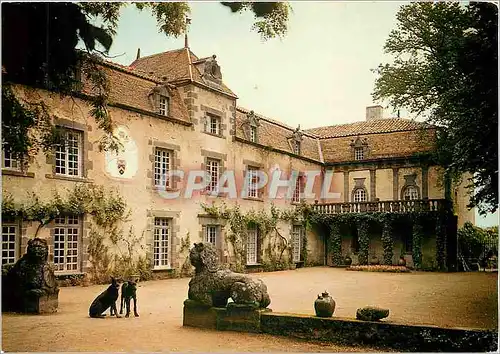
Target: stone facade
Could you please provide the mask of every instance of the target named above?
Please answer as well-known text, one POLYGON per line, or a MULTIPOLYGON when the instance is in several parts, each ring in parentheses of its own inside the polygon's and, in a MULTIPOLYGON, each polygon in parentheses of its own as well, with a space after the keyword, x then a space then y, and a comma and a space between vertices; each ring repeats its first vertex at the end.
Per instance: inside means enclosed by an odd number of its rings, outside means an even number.
MULTIPOLYGON (((78 175, 56 172, 56 155, 45 156, 42 152, 33 158, 28 167, 21 171, 11 168, 2 168, 2 192, 13 195, 17 201, 28 199, 27 191, 36 191, 41 198, 49 198, 56 189, 62 194, 77 183, 93 183, 114 187, 124 196, 131 211, 129 226, 133 226, 135 234, 143 235, 144 249, 154 253, 155 222, 162 219, 168 229, 168 263, 154 268, 160 272, 178 270, 182 265, 180 251, 181 241, 189 236, 192 242, 205 241, 207 226, 216 225, 216 242, 223 260, 229 261, 232 246, 225 240, 223 222, 205 219, 200 203, 224 202, 229 205, 239 204, 242 210, 269 208, 271 202, 281 209, 293 208, 295 202, 284 197, 287 189, 279 188, 278 199, 271 200, 267 187, 260 190, 257 197, 249 198, 241 195, 235 200, 222 193, 215 198, 203 193, 195 193, 192 198, 165 199, 156 183, 155 162, 168 160, 169 168, 183 171, 206 170, 208 166, 217 166, 219 172, 234 171, 238 194, 244 182, 246 171, 251 167, 267 172, 280 171, 283 179, 293 172, 319 171, 312 191, 315 195, 306 202, 353 202, 356 189, 364 188, 367 201, 400 200, 403 196, 402 188, 410 184, 415 186, 419 198, 441 199, 445 196, 439 181, 442 174, 438 166, 424 165, 418 158, 418 154, 432 149, 432 139, 423 139, 413 122, 384 119, 384 124, 372 119, 368 128, 360 122, 341 127, 351 133, 338 134, 337 126, 306 130, 292 127, 237 106, 237 96, 220 80, 204 78, 205 59, 199 59, 187 48, 138 59, 128 67, 106 62, 101 63, 110 80, 110 114, 126 145, 125 151, 117 155, 98 151, 97 144, 102 134, 90 113, 91 107, 85 95, 92 95, 92 89, 85 82, 82 97, 62 98, 59 94, 17 86, 16 91, 19 96, 30 101, 41 100, 47 104, 57 124, 79 135, 78 175), (327 171, 333 172, 330 191, 340 193, 340 198, 323 198, 319 193, 327 171), (365 149, 362 160, 355 160, 354 150, 359 142, 365 149)), ((89 216, 85 215, 78 218, 78 267, 70 271, 60 271, 55 274, 85 273, 90 265, 87 252, 89 227, 89 216)), ((312 264, 325 264, 326 237, 306 230, 308 262, 312 264)), ((27 240, 33 235, 37 225, 16 220, 15 228, 16 238, 15 257, 19 258, 25 251, 27 240)), ((48 239, 50 260, 54 259, 55 244, 54 229, 59 226, 52 224, 40 231, 39 237, 48 239)), ((166 191, 184 193, 188 184, 185 178, 168 184, 166 191)), ((464 211, 462 194, 456 208, 460 222, 473 219, 473 213, 464 211)), ((291 241, 292 225, 280 221, 279 230, 283 236, 291 241)), ((432 136, 432 130, 426 128, 426 136, 432 136)))

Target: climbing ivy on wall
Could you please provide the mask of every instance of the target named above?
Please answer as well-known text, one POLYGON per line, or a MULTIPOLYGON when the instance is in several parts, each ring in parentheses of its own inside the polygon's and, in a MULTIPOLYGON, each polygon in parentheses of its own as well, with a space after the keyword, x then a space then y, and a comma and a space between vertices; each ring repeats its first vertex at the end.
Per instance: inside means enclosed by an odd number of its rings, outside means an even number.
POLYGON ((386 265, 392 265, 393 251, 394 244, 393 240, 394 224, 393 226, 394 220, 393 222, 394 217, 393 214, 386 214, 384 220, 383 229, 381 238, 384 252, 383 257, 383 263, 386 265))
POLYGON ((435 228, 436 235, 436 258, 437 266, 439 270, 445 270, 446 268, 445 260, 446 234, 446 215, 436 215, 436 230, 435 228))
POLYGON ((413 238, 412 255, 414 266, 416 269, 420 269, 422 266, 422 250, 423 230, 422 219, 418 214, 413 216, 413 225, 412 234, 413 238))
MULTIPOLYGON (((256 228, 258 231, 258 244, 264 246, 267 240, 267 247, 264 249, 265 259, 260 259, 265 270, 287 269, 292 264, 293 246, 286 238, 281 235, 278 226, 278 221, 301 222, 306 228, 312 226, 308 218, 311 212, 311 206, 304 204, 288 210, 280 210, 272 203, 269 211, 261 209, 257 210, 252 209, 244 213, 238 204, 230 207, 224 203, 208 205, 202 203, 201 206, 208 215, 214 218, 223 219, 227 220, 226 231, 226 241, 232 245, 232 268, 236 271, 244 271, 246 263, 246 241, 248 228, 256 228), (288 259, 283 257, 285 250, 288 250, 288 259)), ((304 232, 301 249, 302 259, 307 264, 307 238, 304 232)))
MULTIPOLYGON (((418 224, 416 228, 417 234, 413 234, 413 256, 415 267, 421 267, 421 245, 424 232, 423 225, 427 224, 431 225, 436 222, 436 215, 440 215, 437 223, 444 227, 446 218, 446 210, 440 211, 425 211, 405 213, 388 213, 384 212, 364 213, 328 214, 323 214, 315 211, 311 211, 307 221, 312 224, 325 225, 330 228, 329 241, 329 250, 332 254, 332 260, 336 265, 339 261, 341 252, 341 238, 337 235, 337 231, 341 225, 355 225, 358 230, 359 251, 358 256, 358 260, 360 264, 368 264, 369 237, 369 226, 378 224, 382 226, 382 234, 381 238, 384 251, 384 264, 391 265, 394 252, 394 243, 393 236, 396 223, 407 225, 418 224)), ((437 241, 438 262, 444 263, 445 256, 443 235, 440 237, 438 232, 437 241)), ((441 230, 442 235, 446 230, 441 230)))
POLYGON ((343 261, 342 258, 341 239, 340 226, 337 222, 330 225, 330 235, 329 250, 332 255, 332 262, 334 266, 342 265, 343 261))
POLYGON ((368 230, 369 228, 369 224, 368 220, 360 218, 357 222, 358 226, 358 235, 359 247, 358 260, 360 265, 368 265, 369 241, 369 234, 368 230))
POLYGON ((40 230, 54 220, 57 216, 66 214, 79 215, 90 215, 90 222, 89 242, 87 250, 91 265, 89 272, 94 282, 108 282, 111 275, 120 276, 140 275, 142 279, 151 279, 151 267, 149 254, 137 256, 136 252, 142 247, 142 235, 137 237, 131 227, 126 235, 120 226, 127 221, 130 213, 123 197, 115 189, 107 189, 103 186, 91 184, 77 184, 71 189, 66 190, 64 198, 58 191, 54 190, 50 198, 42 198, 33 192, 29 193, 25 202, 15 201, 11 195, 4 195, 2 202, 2 213, 3 217, 19 218, 26 221, 35 221, 39 224, 33 237, 37 237, 40 230), (108 239, 117 252, 111 253, 107 243, 108 239))

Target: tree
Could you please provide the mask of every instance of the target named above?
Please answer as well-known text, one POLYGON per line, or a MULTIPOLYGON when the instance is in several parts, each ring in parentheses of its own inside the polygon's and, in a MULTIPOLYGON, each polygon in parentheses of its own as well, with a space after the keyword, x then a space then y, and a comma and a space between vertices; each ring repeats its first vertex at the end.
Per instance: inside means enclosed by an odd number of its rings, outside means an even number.
MULTIPOLYGON (((52 124, 49 112, 43 101, 33 102, 19 99, 12 87, 13 83, 22 84, 28 87, 49 89, 71 97, 77 96, 79 92, 78 72, 92 84, 95 94, 91 99, 92 108, 91 113, 104 133, 99 145, 100 150, 118 150, 120 147, 113 135, 113 123, 107 108, 108 84, 105 76, 98 64, 108 54, 118 23, 121 7, 133 5, 140 10, 149 9, 157 21, 159 31, 168 36, 176 37, 184 33, 186 26, 186 17, 191 10, 186 2, 170 2, 106 3, 102 2, 62 3, 27 3, 5 3, 2 8, 2 77, 3 81, 2 96, 2 147, 16 157, 21 159, 34 154, 41 148, 48 152, 54 144, 64 143, 62 135, 52 124), (82 51, 76 49, 80 40, 86 49, 82 51), (97 21, 102 23, 101 27, 94 25, 97 21)), ((241 3, 221 3, 231 8, 232 12, 252 11, 257 19, 253 27, 265 40, 283 36, 286 32, 290 6, 286 3, 273 3, 239 2, 241 3)))
POLYGON ((469 207, 477 206, 482 214, 496 211, 498 206, 498 111, 497 107, 498 95, 498 35, 497 6, 491 3, 472 3, 467 6, 449 2, 430 3, 420 2, 402 6, 397 15, 397 26, 390 34, 384 46, 385 52, 394 56, 393 63, 380 65, 375 71, 377 75, 373 97, 375 101, 386 101, 395 109, 403 107, 418 115, 427 114, 427 121, 437 127, 436 160, 445 167, 447 175, 453 177, 457 183, 465 172, 474 175, 469 186, 470 202, 469 207))

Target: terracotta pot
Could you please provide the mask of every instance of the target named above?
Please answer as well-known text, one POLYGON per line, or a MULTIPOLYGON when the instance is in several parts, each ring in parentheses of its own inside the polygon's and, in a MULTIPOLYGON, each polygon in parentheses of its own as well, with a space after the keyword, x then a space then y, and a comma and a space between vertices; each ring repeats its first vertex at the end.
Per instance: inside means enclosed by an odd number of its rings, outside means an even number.
POLYGON ((315 301, 314 306, 317 318, 318 317, 330 317, 333 315, 335 308, 336 304, 334 300, 329 295, 326 291, 321 294, 323 295, 318 295, 318 297, 315 301))
POLYGON ((352 258, 350 256, 346 256, 344 260, 344 264, 348 266, 350 266, 352 263, 352 258))

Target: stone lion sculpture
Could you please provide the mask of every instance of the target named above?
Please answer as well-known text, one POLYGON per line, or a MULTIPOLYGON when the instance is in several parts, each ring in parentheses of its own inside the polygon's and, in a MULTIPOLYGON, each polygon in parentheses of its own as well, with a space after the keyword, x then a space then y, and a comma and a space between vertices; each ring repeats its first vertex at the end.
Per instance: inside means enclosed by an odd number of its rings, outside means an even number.
POLYGON ((233 300, 235 304, 242 304, 254 306, 260 308, 266 308, 270 303, 270 298, 268 294, 266 285, 259 279, 253 279, 247 275, 233 272, 229 270, 222 270, 219 265, 216 248, 210 243, 195 243, 189 254, 191 264, 195 267, 195 275, 190 281, 189 285, 188 298, 210 307, 226 307, 229 297, 233 300))
POLYGON ((54 273, 54 271, 47 261, 48 257, 48 246, 46 241, 40 238, 36 238, 28 241, 27 251, 3 276, 2 307, 4 311, 35 313, 56 312, 58 305, 58 296, 59 290, 54 273))

